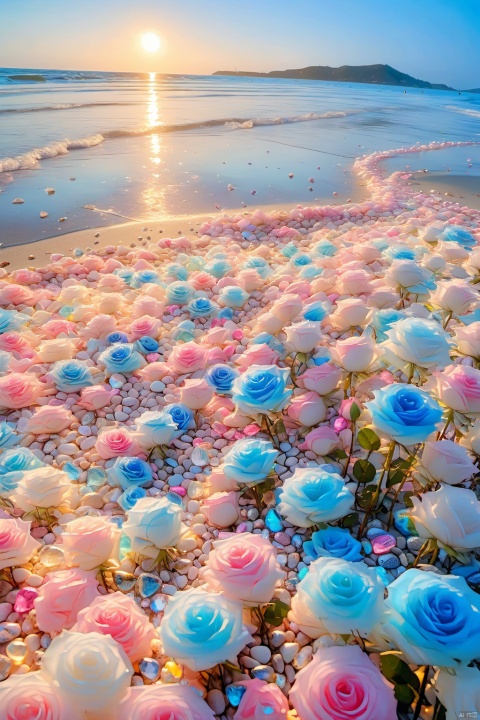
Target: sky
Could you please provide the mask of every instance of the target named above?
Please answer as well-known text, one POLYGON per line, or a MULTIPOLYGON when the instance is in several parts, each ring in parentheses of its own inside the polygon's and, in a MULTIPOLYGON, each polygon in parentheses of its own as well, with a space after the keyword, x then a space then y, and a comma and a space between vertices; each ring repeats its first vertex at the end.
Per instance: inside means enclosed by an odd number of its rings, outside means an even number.
POLYGON ((265 72, 276 69, 298 68, 310 65, 357 65, 383 63, 421 79, 465 89, 480 86, 480 0, 0 0, 0 67, 15 67, 154 72, 189 74, 210 74, 216 70, 245 70, 265 72), (156 32, 162 40, 161 51, 149 55, 142 47, 140 39, 145 32, 156 32))

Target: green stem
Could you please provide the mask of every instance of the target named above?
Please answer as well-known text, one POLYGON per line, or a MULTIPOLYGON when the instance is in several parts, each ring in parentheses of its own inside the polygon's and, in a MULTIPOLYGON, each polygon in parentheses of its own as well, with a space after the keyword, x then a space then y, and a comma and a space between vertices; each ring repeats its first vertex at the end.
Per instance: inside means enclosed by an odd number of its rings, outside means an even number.
POLYGON ((413 720, 417 720, 420 716, 421 709, 424 703, 425 697, 425 692, 428 681, 428 674, 430 669, 429 665, 425 666, 424 674, 419 692, 419 697, 415 709, 414 713, 413 720))
POLYGON ((445 321, 443 325, 443 328, 446 329, 451 319, 452 319, 453 313, 451 310, 447 315, 445 321))
POLYGON ((386 472, 388 472, 394 453, 396 442, 392 441, 389 446, 388 452, 385 460, 381 474, 378 481, 376 490, 372 498, 361 525, 358 532, 357 539, 361 539, 372 510, 375 506, 380 495, 382 482, 386 472))
POLYGON ((417 567, 421 559, 426 552, 430 544, 430 540, 429 539, 424 542, 417 555, 413 564, 413 568, 417 567))
POLYGON ((445 426, 444 426, 443 430, 437 440, 442 440, 445 436, 446 432, 450 425, 453 419, 453 411, 449 410, 447 417, 445 426))
POLYGON ((350 461, 352 456, 355 438, 355 434, 356 426, 355 422, 351 421, 351 428, 352 436, 350 444, 348 456, 346 459, 345 466, 342 475, 342 477, 346 477, 350 461))

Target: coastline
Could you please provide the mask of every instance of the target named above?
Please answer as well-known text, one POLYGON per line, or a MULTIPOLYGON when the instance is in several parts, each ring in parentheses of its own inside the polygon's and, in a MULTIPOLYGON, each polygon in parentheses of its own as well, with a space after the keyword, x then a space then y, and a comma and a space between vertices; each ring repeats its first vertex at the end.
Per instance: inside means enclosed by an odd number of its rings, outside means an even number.
POLYGON ((480 210, 480 176, 468 175, 456 175, 446 172, 415 172, 412 177, 411 186, 417 188, 421 192, 441 195, 445 199, 462 204, 474 209, 480 210))

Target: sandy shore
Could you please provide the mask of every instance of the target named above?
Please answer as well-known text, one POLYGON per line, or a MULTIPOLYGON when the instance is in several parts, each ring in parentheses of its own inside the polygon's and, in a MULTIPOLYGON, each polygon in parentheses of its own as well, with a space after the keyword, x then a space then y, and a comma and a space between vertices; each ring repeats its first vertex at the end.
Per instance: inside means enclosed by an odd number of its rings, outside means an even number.
POLYGON ((464 205, 476 209, 480 209, 480 176, 466 175, 453 175, 447 172, 425 173, 427 172, 418 172, 413 174, 412 185, 422 192, 430 192, 437 193, 454 202, 457 201, 464 205))

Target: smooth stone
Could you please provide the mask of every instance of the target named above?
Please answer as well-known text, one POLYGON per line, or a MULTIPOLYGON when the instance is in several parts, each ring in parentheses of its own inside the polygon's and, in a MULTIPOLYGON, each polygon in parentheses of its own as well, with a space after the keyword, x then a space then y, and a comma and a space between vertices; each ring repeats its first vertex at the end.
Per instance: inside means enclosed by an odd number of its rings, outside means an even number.
POLYGON ((372 542, 372 546, 373 552, 377 555, 382 555, 387 553, 396 546, 396 541, 394 536, 388 534, 384 534, 373 538, 372 542))
POLYGON ((5 680, 9 675, 13 667, 13 663, 11 659, 3 655, 0 655, 0 681, 5 680))
POLYGON ((237 707, 240 703, 242 698, 246 691, 246 687, 237 685, 231 685, 226 688, 226 695, 229 702, 232 707, 237 707))
POLYGON ((476 585, 480 584, 480 572, 477 572, 467 577, 467 582, 473 585, 476 585))
POLYGON ((159 677, 160 673, 160 666, 158 661, 154 659, 150 658, 143 658, 139 663, 139 669, 143 677, 152 682, 154 682, 159 677))
POLYGON ((213 711, 217 715, 221 715, 225 710, 226 705, 224 696, 222 692, 218 689, 213 689, 208 692, 206 699, 208 704, 213 711))
POLYGON ((137 578, 133 574, 121 571, 117 571, 113 573, 113 580, 117 589, 122 592, 126 593, 133 589, 137 582, 137 578))
POLYGON ((283 659, 287 664, 291 663, 298 653, 300 649, 299 643, 295 642, 287 642, 282 645, 280 649, 280 653, 283 659))
POLYGON ((284 643, 286 639, 285 632, 283 631, 278 630, 274 630, 271 635, 271 642, 273 646, 273 647, 278 648, 284 643))
POLYGON ((367 531, 366 536, 369 540, 373 540, 374 538, 379 537, 385 534, 383 530, 383 529, 376 527, 372 527, 367 531))
POLYGON ((372 551, 372 543, 368 540, 363 540, 362 543, 361 542, 363 548, 366 555, 369 555, 372 551))
POLYGON ((407 547, 410 552, 418 553, 418 552, 424 544, 424 540, 421 538, 417 536, 412 536, 408 538, 407 539, 407 547))
POLYGON ((5 622, 0 624, 0 644, 7 643, 15 639, 20 636, 21 630, 20 625, 16 623, 5 622))
POLYGON ((163 612, 167 604, 167 597, 160 595, 153 599, 150 603, 150 609, 156 613, 163 612))
POLYGON ((251 674, 253 677, 258 679, 263 680, 269 683, 275 683, 276 677, 272 667, 267 665, 259 665, 252 669, 251 674))
POLYGON ((250 651, 250 656, 256 660, 260 663, 264 665, 270 661, 271 657, 271 652, 268 647, 262 645, 254 646, 250 651))
POLYGON ((150 597, 156 593, 160 588, 162 583, 159 577, 149 573, 142 573, 138 578, 137 585, 140 595, 144 598, 150 597))
POLYGON ((387 554, 381 555, 378 560, 378 565, 385 569, 395 569, 399 567, 401 563, 398 557, 392 554, 388 553, 387 554))
POLYGON ((267 512, 265 519, 265 526, 272 532, 279 532, 283 530, 283 523, 280 516, 276 510, 271 507, 267 512))

